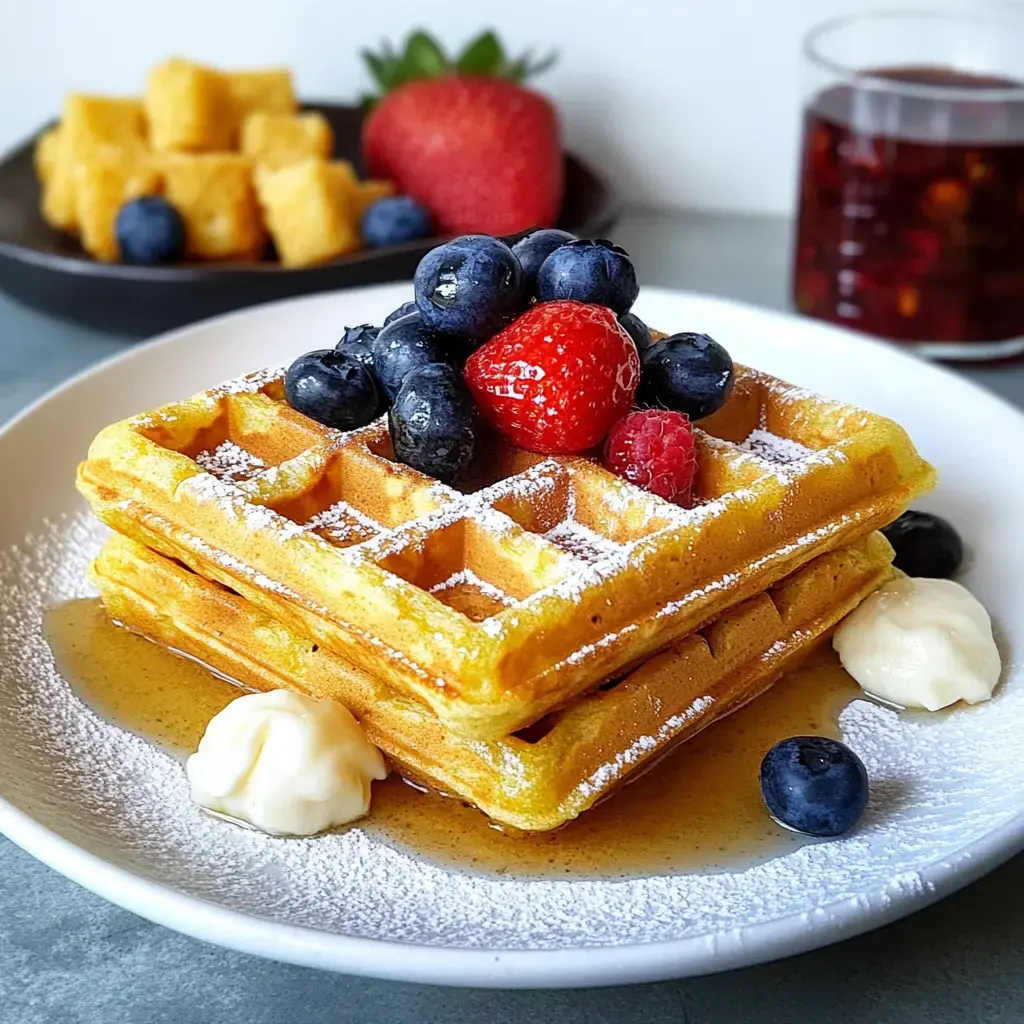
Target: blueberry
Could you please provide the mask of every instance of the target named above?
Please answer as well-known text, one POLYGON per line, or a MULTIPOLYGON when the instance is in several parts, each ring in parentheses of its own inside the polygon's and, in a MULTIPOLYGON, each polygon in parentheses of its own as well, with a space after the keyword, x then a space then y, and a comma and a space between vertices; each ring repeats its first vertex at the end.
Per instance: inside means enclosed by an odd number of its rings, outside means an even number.
POLYGON ((799 832, 816 837, 835 837, 847 832, 857 823, 868 801, 869 785, 865 767, 857 755, 842 742, 819 736, 797 736, 777 742, 765 756, 760 767, 760 788, 768 811, 778 823, 799 832))
POLYGON ((373 357, 374 344, 381 329, 369 324, 363 324, 353 327, 346 327, 342 337, 335 347, 336 351, 350 355, 372 372, 374 368, 373 357))
POLYGON ((465 235, 432 249, 420 262, 414 276, 415 300, 426 324, 436 330, 464 336, 482 342, 495 334, 526 307, 528 298, 519 261, 504 242, 487 235, 465 235))
POLYGON ((512 251, 519 260, 523 271, 524 285, 526 292, 530 295, 535 294, 537 275, 541 265, 554 250, 569 242, 577 240, 575 236, 566 231, 558 229, 539 229, 531 232, 520 239, 512 246, 512 251))
POLYGON ((373 248, 399 244, 429 237, 433 231, 429 212, 415 200, 407 196, 388 196, 373 202, 364 212, 361 222, 361 235, 367 246, 373 248))
POLYGON ((894 565, 910 577, 948 578, 954 575, 960 566, 963 558, 963 543, 955 528, 946 520, 936 515, 911 510, 904 513, 882 531, 895 550, 894 565))
POLYGON ((293 408, 322 424, 342 430, 351 430, 368 424, 379 414, 381 407, 380 396, 372 374, 353 356, 333 350, 316 350, 302 355, 292 363, 285 375, 284 388, 286 399, 293 408))
POLYGON ((633 340, 639 352, 645 351, 652 343, 650 331, 646 324, 635 314, 631 312, 627 312, 619 317, 619 321, 633 340))
POLYGON ((126 202, 119 210, 115 223, 115 234, 122 261, 129 264, 152 265, 179 261, 184 258, 186 250, 186 230, 181 216, 175 207, 160 196, 144 196, 126 202))
POLYGON ((394 452, 398 459, 427 475, 448 483, 462 474, 472 459, 475 441, 474 406, 471 396, 458 371, 449 365, 436 363, 419 368, 408 375, 396 397, 389 413, 389 424, 394 452))
POLYGON ((394 321, 411 313, 419 311, 415 300, 411 300, 404 303, 385 318, 383 322, 383 326, 387 326, 394 321))
POLYGON ((540 301, 570 299, 609 307, 618 315, 626 313, 636 300, 639 290, 634 265, 625 250, 606 239, 589 240, 583 239, 570 242, 553 251, 539 268, 535 293, 540 301))
POLYGON ((471 350, 472 344, 467 340, 460 340, 431 329, 425 323, 421 314, 417 311, 394 321, 382 328, 374 345, 374 367, 378 382, 387 398, 393 401, 409 372, 429 364, 451 362, 452 352, 460 348, 471 350))
POLYGON ((706 334, 680 333, 656 342, 641 352, 641 380, 637 395, 637 405, 649 407, 660 407, 684 413, 694 420, 710 415, 723 405, 731 392, 734 378, 734 367, 728 352, 706 334))

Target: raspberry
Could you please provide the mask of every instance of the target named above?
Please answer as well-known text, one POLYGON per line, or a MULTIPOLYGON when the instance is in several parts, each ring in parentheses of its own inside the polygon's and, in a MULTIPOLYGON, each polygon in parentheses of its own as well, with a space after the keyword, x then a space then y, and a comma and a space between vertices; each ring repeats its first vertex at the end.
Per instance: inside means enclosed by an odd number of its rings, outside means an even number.
POLYGON ((604 450, 604 466, 634 484, 683 507, 690 507, 692 503, 692 487, 697 465, 693 428, 687 416, 676 411, 644 410, 631 413, 611 427, 604 450))

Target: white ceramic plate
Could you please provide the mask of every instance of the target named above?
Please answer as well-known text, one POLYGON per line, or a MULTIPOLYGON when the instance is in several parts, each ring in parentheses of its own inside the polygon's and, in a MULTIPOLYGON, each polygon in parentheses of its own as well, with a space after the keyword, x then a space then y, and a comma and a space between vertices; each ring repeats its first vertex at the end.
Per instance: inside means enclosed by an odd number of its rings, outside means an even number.
POLYGON ((1024 636, 1024 546, 1020 540, 1024 416, 964 380, 885 347, 806 321, 717 300, 650 289, 642 294, 637 312, 660 328, 708 330, 740 360, 821 392, 892 416, 904 424, 943 477, 940 489, 921 504, 947 515, 961 529, 972 556, 963 580, 993 612, 1008 667, 994 701, 922 723, 858 700, 843 715, 844 734, 868 764, 874 795, 862 827, 844 840, 807 846, 783 858, 740 870, 612 882, 480 878, 443 870, 380 845, 358 830, 309 842, 274 840, 212 821, 190 807, 181 766, 78 705, 54 672, 39 628, 42 608, 85 591, 81 570, 100 540, 72 486, 75 467, 95 431, 110 421, 312 348, 333 346, 342 325, 380 319, 407 297, 407 288, 394 286, 286 302, 207 322, 133 350, 79 377, 35 405, 0 433, 0 475, 5 493, 0 542, 0 828, 15 842, 60 872, 135 913, 203 939, 275 959, 377 977, 478 986, 549 986, 611 984, 710 972, 775 958, 829 943, 897 918, 965 884, 1024 846, 1024 685, 1019 658, 1024 636))

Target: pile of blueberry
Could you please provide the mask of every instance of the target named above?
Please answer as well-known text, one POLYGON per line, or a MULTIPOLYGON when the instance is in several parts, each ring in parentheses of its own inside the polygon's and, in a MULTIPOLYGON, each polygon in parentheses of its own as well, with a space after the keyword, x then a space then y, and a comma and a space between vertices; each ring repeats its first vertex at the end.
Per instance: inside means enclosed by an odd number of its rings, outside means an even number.
POLYGON ((626 344, 632 338, 642 368, 637 402, 698 418, 719 409, 732 389, 733 367, 727 351, 705 335, 681 334, 652 343, 649 328, 630 310, 638 294, 636 271, 626 251, 606 239, 583 240, 557 229, 541 229, 526 235, 510 247, 497 238, 481 235, 461 236, 430 251, 421 261, 414 276, 414 298, 391 313, 379 328, 367 324, 348 328, 334 350, 319 350, 302 355, 288 370, 284 387, 289 404, 317 421, 345 431, 363 426, 387 411, 395 455, 401 462, 448 483, 464 472, 473 455, 478 410, 462 373, 469 356, 536 304, 570 301, 603 307, 626 344))

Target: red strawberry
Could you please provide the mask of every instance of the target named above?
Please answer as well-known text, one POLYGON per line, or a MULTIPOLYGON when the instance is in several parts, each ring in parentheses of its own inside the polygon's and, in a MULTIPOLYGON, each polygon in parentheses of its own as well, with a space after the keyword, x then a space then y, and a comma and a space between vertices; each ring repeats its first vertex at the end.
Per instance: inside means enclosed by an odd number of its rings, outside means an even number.
POLYGON ((630 409, 639 379, 640 366, 635 344, 609 308, 566 300, 535 305, 477 350, 466 363, 465 379, 481 411, 496 429, 521 447, 544 453, 572 453, 586 451, 600 443, 613 423, 630 409))
POLYGON ((632 413, 612 426, 606 442, 603 461, 606 467, 631 482, 665 499, 689 508, 692 502, 692 487, 697 465, 693 428, 687 416, 678 412, 652 409, 632 413))
POLYGON ((415 198, 430 211, 440 234, 484 233, 504 236, 528 228, 555 224, 561 203, 563 186, 563 159, 557 114, 548 100, 516 82, 534 69, 522 61, 509 63, 493 36, 475 41, 455 63, 450 62, 430 38, 419 32, 410 38, 404 57, 367 57, 376 75, 391 90, 374 108, 363 126, 363 155, 368 174, 393 180, 399 191, 415 198), (491 72, 509 77, 485 77, 491 72))

